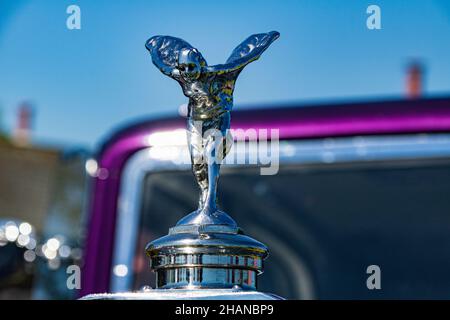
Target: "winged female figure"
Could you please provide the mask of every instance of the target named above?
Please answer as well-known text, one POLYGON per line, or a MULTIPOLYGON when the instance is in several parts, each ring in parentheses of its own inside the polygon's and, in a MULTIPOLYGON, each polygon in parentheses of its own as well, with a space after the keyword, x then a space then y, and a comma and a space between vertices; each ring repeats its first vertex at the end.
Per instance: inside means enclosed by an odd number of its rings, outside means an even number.
POLYGON ((225 213, 217 209, 216 199, 217 185, 221 161, 228 154, 232 142, 232 138, 229 132, 230 124, 230 112, 233 106, 233 91, 238 76, 245 66, 258 59, 261 55, 279 36, 279 32, 273 31, 271 32, 252 35, 235 48, 225 63, 213 66, 209 66, 199 51, 184 40, 169 36, 155 36, 146 41, 146 47, 150 54, 154 65, 164 74, 174 79, 181 85, 184 95, 189 98, 187 127, 188 131, 188 142, 192 164, 192 169, 200 189, 199 209, 178 222, 178 224, 222 224, 235 225, 234 221, 225 213))

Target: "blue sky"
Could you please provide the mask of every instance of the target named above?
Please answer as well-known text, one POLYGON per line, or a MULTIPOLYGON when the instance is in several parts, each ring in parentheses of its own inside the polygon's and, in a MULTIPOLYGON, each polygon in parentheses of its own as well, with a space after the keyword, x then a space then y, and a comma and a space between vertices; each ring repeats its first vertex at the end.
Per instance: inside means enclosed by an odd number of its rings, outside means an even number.
POLYGON ((224 62, 235 46, 251 34, 273 30, 279 31, 282 35, 259 60, 246 68, 237 82, 235 93, 235 107, 258 104, 372 99, 378 97, 403 97, 405 68, 409 59, 420 59, 427 67, 426 89, 428 96, 450 94, 450 1, 442 0, 345 0, 305 0, 215 1, 87 0, 83 1, 47 0, 0 0, 0 105, 2 130, 9 132, 15 123, 17 105, 24 100, 31 101, 35 108, 34 138, 37 142, 94 147, 117 126, 140 118, 160 114, 176 114, 179 105, 187 101, 177 83, 161 74, 152 64, 143 43, 150 37, 160 33, 184 38, 201 51, 210 65, 224 62), (71 3, 81 7, 82 30, 67 30, 66 25, 66 9, 71 3), (366 28, 366 9, 371 3, 381 7, 382 30, 370 30, 366 28))

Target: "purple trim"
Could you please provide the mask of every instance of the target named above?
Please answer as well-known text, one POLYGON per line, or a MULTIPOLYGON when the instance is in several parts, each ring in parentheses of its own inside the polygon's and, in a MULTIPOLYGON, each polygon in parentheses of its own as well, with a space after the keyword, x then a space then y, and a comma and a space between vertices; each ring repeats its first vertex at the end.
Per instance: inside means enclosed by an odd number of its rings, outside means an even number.
POLYGON ((110 275, 112 259, 112 248, 114 241, 115 222, 117 211, 117 201, 119 193, 120 179, 124 165, 130 156, 134 153, 146 147, 145 140, 145 136, 152 132, 159 130, 167 130, 177 127, 181 127, 179 121, 164 121, 164 124, 156 123, 149 123, 145 130, 135 130, 132 128, 127 132, 108 141, 106 146, 97 158, 99 168, 106 169, 108 173, 107 178, 103 180, 98 178, 93 178, 93 187, 91 191, 91 197, 89 217, 90 218, 87 237, 86 241, 89 245, 85 247, 84 265, 82 275, 82 287, 80 291, 80 296, 92 293, 99 293, 108 291, 109 287, 110 275))
MULTIPOLYGON (((299 106, 286 108, 257 109, 241 111, 233 111, 231 127, 245 129, 251 128, 260 129, 279 128, 281 139, 295 139, 363 135, 418 133, 435 132, 450 132, 450 98, 436 99, 345 104, 304 107, 299 106)), ((120 179, 124 165, 132 154, 146 147, 144 137, 153 132, 185 127, 185 121, 182 117, 142 122, 119 131, 104 145, 98 157, 99 167, 107 169, 110 174, 106 180, 95 179, 92 194, 89 225, 82 282, 81 295, 108 291, 109 287, 112 254, 120 179)))

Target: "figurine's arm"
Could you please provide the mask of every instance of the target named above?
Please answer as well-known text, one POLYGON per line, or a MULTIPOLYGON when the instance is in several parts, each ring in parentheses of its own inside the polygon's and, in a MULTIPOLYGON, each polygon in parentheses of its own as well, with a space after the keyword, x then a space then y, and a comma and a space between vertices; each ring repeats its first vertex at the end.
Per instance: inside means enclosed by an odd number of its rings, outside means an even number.
POLYGON ((184 48, 193 48, 190 44, 185 41, 181 39, 169 36, 154 36, 147 41, 145 45, 151 56, 154 64, 160 71, 166 75, 178 80, 180 79, 180 73, 177 67, 177 63, 178 53, 184 48))
POLYGON ((248 64, 258 59, 261 55, 270 45, 274 41, 279 37, 279 33, 275 31, 270 32, 262 34, 255 34, 250 36, 237 47, 235 48, 225 64, 222 64, 214 66, 207 66, 205 69, 207 73, 221 74, 237 72, 241 70, 248 64))
POLYGON ((256 56, 252 59, 238 59, 242 61, 236 61, 232 63, 218 64, 220 65, 211 66, 207 66, 205 67, 205 71, 210 74, 216 74, 218 75, 227 74, 242 70, 246 65, 258 59, 260 55, 259 55, 257 56, 256 56))
POLYGON ((168 65, 166 65, 160 57, 159 54, 151 51, 150 52, 152 59, 153 64, 164 74, 166 75, 174 78, 179 76, 179 71, 176 67, 168 65))

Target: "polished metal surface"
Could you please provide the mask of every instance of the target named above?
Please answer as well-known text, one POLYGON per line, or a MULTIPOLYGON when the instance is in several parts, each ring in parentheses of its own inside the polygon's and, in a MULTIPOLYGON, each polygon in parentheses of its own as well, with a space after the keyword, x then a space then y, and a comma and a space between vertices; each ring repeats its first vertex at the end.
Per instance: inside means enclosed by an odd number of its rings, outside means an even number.
POLYGON ((273 32, 252 35, 235 48, 225 64, 209 66, 200 52, 184 40, 169 36, 155 36, 146 41, 146 47, 150 53, 154 64, 162 73, 174 79, 181 85, 184 95, 189 98, 187 123, 189 146, 192 164, 192 170, 200 189, 199 209, 179 221, 177 225, 196 225, 217 224, 226 225, 236 228, 234 220, 225 213, 217 209, 217 185, 221 161, 225 158, 230 149, 232 138, 229 132, 231 118, 230 114, 233 104, 233 95, 235 83, 238 76, 245 66, 258 59, 261 55, 279 36, 279 32, 273 32))
POLYGON ((92 294, 88 295, 82 298, 82 300, 195 300, 274 300, 282 300, 283 298, 273 294, 244 290, 237 287, 230 289, 178 289, 174 290, 166 289, 155 289, 145 288, 136 292, 124 292, 114 293, 92 294))
POLYGON ((162 73, 176 80, 181 85, 184 95, 189 98, 188 110, 187 135, 193 174, 200 189, 200 196, 198 209, 180 220, 175 227, 170 228, 169 234, 148 244, 146 250, 151 262, 151 267, 157 274, 157 288, 168 289, 213 289, 238 287, 247 290, 256 290, 256 276, 263 271, 263 260, 268 256, 268 250, 265 245, 245 235, 232 218, 217 207, 217 187, 220 165, 230 150, 233 139, 229 131, 234 87, 238 75, 247 64, 258 59, 271 43, 279 37, 279 33, 275 31, 263 34, 256 34, 249 37, 234 50, 225 64, 209 66, 199 51, 183 40, 168 36, 156 36, 149 39, 146 44, 154 63, 162 73))
POLYGON ((146 250, 147 254, 150 258, 150 266, 156 273, 156 279, 157 287, 165 289, 176 288, 230 288, 237 286, 249 290, 256 290, 257 283, 256 276, 263 271, 263 260, 268 256, 268 250, 265 245, 243 234, 240 230, 234 233, 226 229, 224 233, 217 230, 210 232, 204 230, 200 232, 177 232, 158 239, 148 244, 146 250))
POLYGON ((157 275, 157 288, 230 288, 237 286, 249 290, 256 290, 256 276, 262 272, 263 266, 263 260, 267 257, 268 251, 265 245, 243 234, 227 232, 223 233, 215 231, 210 233, 201 231, 203 233, 182 233, 170 234, 154 241, 147 246, 146 250, 151 260, 151 266, 157 275))

